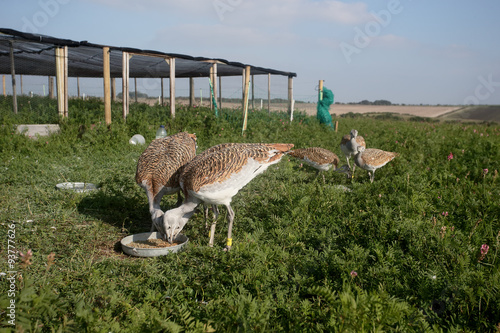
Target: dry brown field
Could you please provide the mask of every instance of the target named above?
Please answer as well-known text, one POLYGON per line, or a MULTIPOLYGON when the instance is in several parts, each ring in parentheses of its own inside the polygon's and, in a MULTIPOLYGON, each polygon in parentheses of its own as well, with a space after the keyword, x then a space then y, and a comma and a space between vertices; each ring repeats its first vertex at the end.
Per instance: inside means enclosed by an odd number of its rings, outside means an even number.
MULTIPOLYGON (((460 109, 463 106, 426 106, 394 105, 385 106, 381 105, 365 105, 335 104, 330 106, 330 114, 340 115, 350 113, 389 113, 404 114, 413 116, 428 117, 438 117, 443 115, 460 109)), ((305 113, 312 116, 316 115, 317 109, 317 103, 295 103, 294 108, 294 112, 307 112, 305 113)), ((285 103, 271 103, 271 111, 286 111, 289 106, 285 103)), ((222 102, 222 108, 241 108, 241 103, 226 102, 222 102)), ((260 101, 255 101, 254 108, 259 109, 261 105, 260 101)), ((187 100, 181 99, 176 102, 182 104, 187 103, 187 100)), ((210 106, 209 101, 203 101, 203 106, 210 106)), ((263 108, 267 110, 267 103, 263 103, 263 108)), ((248 107, 252 108, 251 100, 248 107)), ((199 105, 199 100, 196 100, 196 105, 199 105)))
MULTIPOLYGON (((490 121, 496 122, 500 122, 500 106, 496 105, 490 106, 486 105, 476 106, 461 106, 407 105, 370 105, 348 104, 334 104, 330 106, 330 114, 338 116, 350 113, 364 114, 390 113, 405 116, 415 116, 427 118, 438 118, 442 120, 490 121)), ((317 112, 317 103, 303 103, 302 102, 294 104, 294 112, 304 112, 308 115, 315 116, 317 112)), ((271 103, 271 111, 288 111, 288 103, 271 103)), ((222 108, 242 109, 241 103, 231 102, 222 102, 222 108)), ((249 100, 249 108, 260 109, 261 107, 261 102, 256 100, 253 104, 249 100)), ((145 102, 149 104, 153 104, 158 103, 158 99, 139 99, 139 102, 145 102)), ((188 98, 178 98, 175 103, 186 105, 188 104, 188 98)), ((210 101, 206 98, 203 102, 203 106, 210 107, 210 101)), ((262 108, 267 110, 267 103, 263 102, 262 108)), ((194 102, 199 107, 199 98, 194 102)), ((165 100, 166 104, 169 101, 165 100)))

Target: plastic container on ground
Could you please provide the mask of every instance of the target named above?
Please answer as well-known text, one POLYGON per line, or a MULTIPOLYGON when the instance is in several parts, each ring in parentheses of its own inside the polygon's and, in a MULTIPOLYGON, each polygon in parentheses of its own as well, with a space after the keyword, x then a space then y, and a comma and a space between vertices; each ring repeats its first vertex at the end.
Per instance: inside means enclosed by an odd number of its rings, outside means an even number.
POLYGON ((66 182, 62 183, 56 184, 56 188, 62 190, 69 190, 80 193, 84 193, 93 191, 99 189, 96 185, 92 183, 76 182, 66 182))
POLYGON ((167 136, 167 132, 164 126, 165 125, 160 125, 160 126, 156 133, 156 139, 162 138, 167 136))
POLYGON ((146 233, 141 233, 128 236, 124 238, 120 241, 123 251, 127 254, 132 256, 143 257, 152 257, 166 255, 170 253, 175 253, 183 249, 188 242, 188 237, 180 233, 175 240, 178 244, 173 246, 168 247, 156 248, 140 248, 131 246, 130 243, 140 241, 145 241, 151 238, 156 239, 160 237, 160 234, 157 232, 148 232, 146 233))
POLYGON ((129 143, 134 145, 141 144, 145 144, 145 139, 142 135, 138 134, 133 135, 129 141, 129 143))

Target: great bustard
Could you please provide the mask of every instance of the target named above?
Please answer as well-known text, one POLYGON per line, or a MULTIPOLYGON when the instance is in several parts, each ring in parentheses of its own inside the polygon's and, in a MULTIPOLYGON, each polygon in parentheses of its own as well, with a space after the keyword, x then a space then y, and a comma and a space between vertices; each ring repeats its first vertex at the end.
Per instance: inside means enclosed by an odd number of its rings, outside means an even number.
POLYGON ((357 147, 357 153, 354 159, 356 165, 365 170, 369 172, 371 184, 374 180, 374 174, 376 170, 382 167, 395 158, 398 154, 393 152, 389 152, 378 149, 366 149, 362 146, 357 147))
MULTIPOLYGON (((177 208, 172 209, 165 212, 161 232, 166 236, 168 241, 172 242, 183 228, 195 211, 196 207, 201 203, 212 205, 225 205, 228 212, 228 233, 226 250, 230 249, 232 245, 232 229, 234 218, 234 212, 230 204, 233 197, 242 188, 258 175, 264 172, 270 165, 278 163, 285 154, 292 148, 294 144, 237 144, 206 154, 187 164, 180 177, 179 182, 185 197, 183 204, 177 208)), ((213 247, 215 226, 213 222, 210 237, 209 245, 213 247)))
POLYGON ((311 147, 307 148, 304 148, 292 150, 287 154, 301 160, 317 170, 317 174, 321 174, 323 178, 323 182, 325 182, 323 171, 328 171, 331 167, 338 172, 347 172, 344 166, 338 169, 337 168, 339 162, 339 158, 336 154, 327 149, 319 147, 311 147))
MULTIPOLYGON (((211 147, 202 152, 194 157, 191 161, 195 163, 199 159, 204 158, 204 155, 210 154, 210 153, 224 149, 228 147, 238 145, 243 145, 239 143, 223 143, 211 147)), ((212 221, 213 226, 212 229, 216 228, 215 227, 215 224, 218 218, 219 212, 217 206, 218 205, 212 205, 213 217, 213 223, 212 221)), ((204 204, 203 203, 204 209, 205 226, 207 227, 208 210, 208 206, 204 204)), ((216 231, 211 229, 210 234, 212 234, 216 231)))
POLYGON ((161 200, 164 195, 178 193, 178 205, 182 202, 182 198, 180 194, 179 177, 182 170, 186 163, 190 161, 196 154, 196 135, 185 132, 181 132, 177 134, 162 138, 153 140, 141 155, 138 161, 136 173, 136 183, 145 190, 149 204, 149 209, 152 221, 151 231, 156 230, 158 225, 161 225, 163 213, 160 206, 161 200))
MULTIPOLYGON (((366 147, 365 141, 363 137, 358 135, 358 131, 354 129, 347 135, 343 136, 340 143, 340 147, 346 158, 349 168, 351 168, 350 164, 349 159, 355 155, 356 155, 358 146, 366 147)), ((352 169, 352 175, 354 174, 355 164, 353 164, 352 169)))

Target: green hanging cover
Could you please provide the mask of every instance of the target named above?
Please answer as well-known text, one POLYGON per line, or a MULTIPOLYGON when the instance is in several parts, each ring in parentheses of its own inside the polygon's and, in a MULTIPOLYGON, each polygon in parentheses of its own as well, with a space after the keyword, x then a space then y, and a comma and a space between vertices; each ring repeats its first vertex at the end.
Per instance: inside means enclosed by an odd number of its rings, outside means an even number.
POLYGON ((215 112, 215 116, 218 117, 218 109, 216 99, 214 93, 212 82, 209 77, 209 82, 211 94, 212 102, 214 106, 215 112))
POLYGON ((329 110, 330 105, 334 103, 334 95, 332 91, 324 87, 323 88, 323 98, 321 101, 319 98, 317 105, 317 118, 320 122, 320 123, 324 124, 333 129, 334 127, 332 123, 332 118, 330 113, 329 110))

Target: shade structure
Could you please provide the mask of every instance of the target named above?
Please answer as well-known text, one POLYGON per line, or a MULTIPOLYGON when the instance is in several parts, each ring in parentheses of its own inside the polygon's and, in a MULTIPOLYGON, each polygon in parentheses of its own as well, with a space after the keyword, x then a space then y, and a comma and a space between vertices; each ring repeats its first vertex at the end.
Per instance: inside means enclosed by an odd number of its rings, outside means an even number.
MULTIPOLYGON (((255 66, 218 58, 196 57, 183 54, 97 44, 86 41, 76 41, 38 34, 27 33, 5 28, 0 28, 0 74, 12 74, 15 65, 15 75, 55 76, 58 80, 58 89, 59 111, 62 116, 67 116, 67 77, 108 78, 120 78, 124 80, 123 88, 128 88, 128 78, 169 78, 171 89, 170 99, 171 115, 175 117, 175 78, 183 78, 210 77, 213 83, 216 83, 216 77, 235 76, 241 76, 245 68, 250 68, 250 75, 276 75, 288 77, 290 90, 292 80, 296 73, 255 66)), ((124 118, 128 113, 128 101, 124 101, 124 118)), ((109 93, 105 87, 104 97, 109 93)), ((289 96, 289 106, 293 98, 289 96)))

